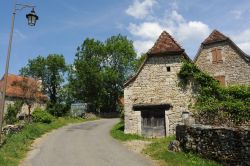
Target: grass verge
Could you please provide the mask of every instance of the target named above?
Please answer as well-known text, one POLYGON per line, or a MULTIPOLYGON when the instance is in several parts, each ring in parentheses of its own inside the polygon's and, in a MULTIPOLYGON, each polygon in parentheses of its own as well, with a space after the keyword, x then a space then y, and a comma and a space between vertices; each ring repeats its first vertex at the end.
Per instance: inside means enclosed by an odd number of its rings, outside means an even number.
POLYGON ((124 131, 124 124, 121 122, 120 122, 114 126, 111 130, 111 136, 116 139, 122 141, 137 140, 144 140, 145 138, 141 136, 134 134, 125 134, 124 131))
POLYGON ((116 139, 122 141, 141 140, 145 140, 153 142, 147 146, 143 151, 143 152, 151 157, 155 160, 161 160, 160 165, 165 166, 217 166, 220 165, 213 161, 207 160, 202 158, 197 155, 191 153, 177 152, 171 152, 167 150, 167 148, 170 142, 175 139, 174 137, 170 137, 157 139, 149 139, 133 134, 125 134, 124 131, 124 124, 120 122, 114 126, 111 131, 111 136, 116 139))
POLYGON ((25 126, 25 127, 21 132, 16 134, 10 135, 6 138, 6 142, 0 148, 0 166, 18 166, 20 160, 24 158, 29 150, 30 145, 32 144, 33 140, 54 129, 56 129, 71 123, 78 123, 82 122, 87 121, 89 121, 84 119, 78 118, 59 118, 49 124, 39 123, 33 123, 25 126))

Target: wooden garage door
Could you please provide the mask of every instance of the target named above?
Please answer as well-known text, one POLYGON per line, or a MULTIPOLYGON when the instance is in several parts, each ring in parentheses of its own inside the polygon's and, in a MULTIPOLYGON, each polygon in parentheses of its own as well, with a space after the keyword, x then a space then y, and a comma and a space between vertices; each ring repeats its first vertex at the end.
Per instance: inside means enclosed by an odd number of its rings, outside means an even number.
POLYGON ((146 137, 164 137, 166 132, 165 125, 165 111, 163 110, 145 110, 141 112, 142 120, 142 135, 146 137))

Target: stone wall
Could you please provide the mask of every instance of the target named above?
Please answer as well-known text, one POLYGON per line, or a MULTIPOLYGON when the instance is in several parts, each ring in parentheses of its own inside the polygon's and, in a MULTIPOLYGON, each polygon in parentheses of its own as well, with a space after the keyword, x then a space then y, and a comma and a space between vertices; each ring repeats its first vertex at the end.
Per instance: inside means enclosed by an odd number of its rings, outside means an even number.
POLYGON ((227 85, 233 84, 250 85, 250 62, 246 62, 235 49, 231 47, 231 45, 226 42, 222 43, 219 43, 208 46, 202 49, 201 50, 195 63, 196 63, 199 68, 203 71, 206 72, 212 76, 219 76, 224 75, 226 84, 227 85), (221 53, 223 62, 222 63, 218 63, 216 64, 212 63, 212 49, 215 48, 221 49, 221 53))
MULTIPOLYGON (((8 112, 7 111, 8 105, 12 104, 13 105, 17 100, 18 102, 18 98, 6 97, 5 104, 4 113, 8 112)), ((31 113, 33 112, 35 108, 39 107, 43 109, 47 108, 46 107, 46 104, 44 103, 35 102, 32 107, 31 109, 31 113)), ((28 115, 28 106, 27 104, 23 104, 21 112, 19 113, 20 115, 23 114, 28 115)))
POLYGON ((190 88, 184 89, 178 86, 179 80, 177 74, 181 67, 181 55, 166 55, 164 56, 159 56, 149 57, 146 62, 143 68, 138 75, 134 81, 129 83, 125 88, 124 93, 124 99, 125 121, 125 133, 132 133, 141 134, 141 111, 134 111, 131 107, 135 104, 169 104, 172 106, 170 110, 165 110, 166 135, 170 135, 175 133, 175 129, 177 124, 181 122, 182 118, 181 117, 183 111, 188 111, 188 107, 192 100, 192 92, 190 88), (170 67, 170 72, 167 71, 167 67, 170 67))
POLYGON ((250 129, 244 129, 224 128, 199 125, 195 125, 189 126, 179 125, 176 129, 176 138, 180 143, 181 148, 186 151, 191 151, 197 153, 206 158, 218 161, 225 165, 230 165, 234 166, 239 165, 250 165, 250 129))

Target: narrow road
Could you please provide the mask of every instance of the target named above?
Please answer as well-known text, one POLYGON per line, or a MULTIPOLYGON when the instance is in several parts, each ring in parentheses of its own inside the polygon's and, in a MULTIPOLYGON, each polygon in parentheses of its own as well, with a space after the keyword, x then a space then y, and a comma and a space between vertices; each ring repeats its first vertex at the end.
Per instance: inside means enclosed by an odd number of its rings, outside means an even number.
POLYGON ((115 124, 119 121, 116 119, 102 119, 102 120, 86 122, 80 124, 67 126, 56 131, 49 135, 45 138, 29 153, 27 158, 21 166, 148 166, 152 163, 139 154, 130 151, 124 146, 119 142, 113 139, 110 135, 110 130, 114 124, 115 124))

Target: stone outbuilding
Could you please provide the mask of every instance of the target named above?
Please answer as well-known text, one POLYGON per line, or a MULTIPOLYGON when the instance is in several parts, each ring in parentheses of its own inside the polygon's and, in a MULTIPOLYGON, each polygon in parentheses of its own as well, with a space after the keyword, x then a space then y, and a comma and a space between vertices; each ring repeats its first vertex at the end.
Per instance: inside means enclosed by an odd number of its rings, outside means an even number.
POLYGON ((160 36, 152 48, 148 52, 145 60, 135 75, 125 83, 124 94, 125 127, 125 133, 133 133, 149 137, 159 137, 171 135, 175 133, 176 125, 182 122, 182 117, 188 113, 189 109, 189 105, 193 100, 193 92, 191 88, 182 89, 179 85, 179 79, 177 75, 181 68, 182 62, 181 64, 182 59, 190 60, 184 50, 165 30, 160 36))
MULTIPOLYGON (((31 108, 31 112, 37 107, 45 108, 48 97, 42 93, 41 88, 41 82, 32 78, 25 77, 19 76, 12 74, 8 74, 7 81, 6 91, 5 106, 4 112, 6 113, 7 111, 8 105, 13 104, 17 101, 22 100, 33 101, 33 104, 31 108)), ((28 115, 28 111, 29 109, 27 104, 24 104, 20 113, 20 115, 28 115)), ((3 88, 4 76, 0 81, 0 92, 2 92, 3 88)))
POLYGON ((246 85, 250 85, 250 56, 243 52, 231 39, 215 29, 202 43, 194 60, 195 63, 202 71, 207 73, 215 78, 220 81, 221 85, 230 85, 235 84, 246 85))

